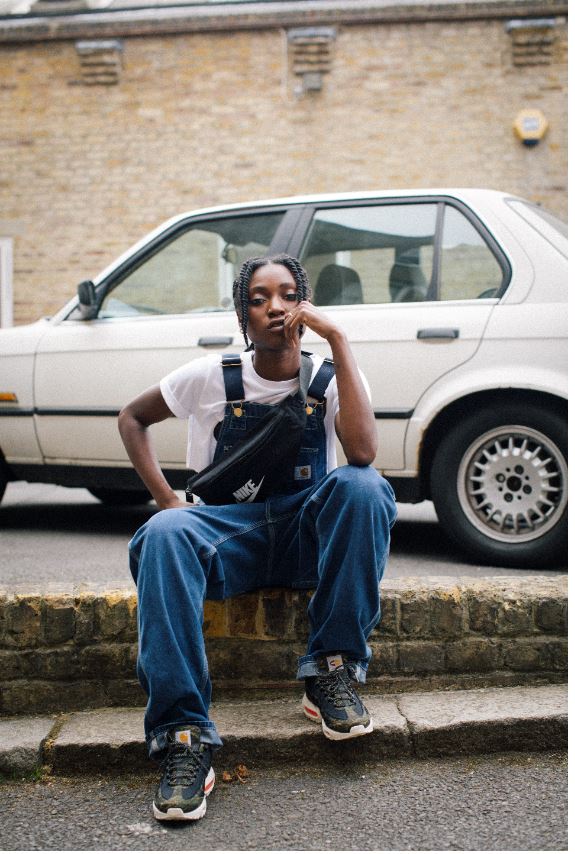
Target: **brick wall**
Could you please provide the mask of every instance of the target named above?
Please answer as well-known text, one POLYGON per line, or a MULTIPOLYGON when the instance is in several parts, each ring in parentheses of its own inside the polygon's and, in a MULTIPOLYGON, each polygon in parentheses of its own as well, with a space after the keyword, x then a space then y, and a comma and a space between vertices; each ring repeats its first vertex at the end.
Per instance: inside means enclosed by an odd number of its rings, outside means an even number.
POLYGON ((283 28, 123 38, 122 69, 117 85, 84 85, 74 40, 0 44, 0 109, 3 117, 0 135, 0 236, 14 237, 14 320, 19 324, 56 311, 75 291, 77 281, 92 276, 153 227, 174 213, 207 205, 302 193, 436 186, 486 186, 525 195, 566 216, 566 23, 558 17, 546 65, 515 65, 512 56, 512 38, 500 19, 383 23, 338 26, 330 66, 321 91, 299 96, 288 58, 287 34, 283 28), (519 110, 541 108, 549 122, 549 132, 539 146, 527 149, 513 135, 512 124, 519 110))

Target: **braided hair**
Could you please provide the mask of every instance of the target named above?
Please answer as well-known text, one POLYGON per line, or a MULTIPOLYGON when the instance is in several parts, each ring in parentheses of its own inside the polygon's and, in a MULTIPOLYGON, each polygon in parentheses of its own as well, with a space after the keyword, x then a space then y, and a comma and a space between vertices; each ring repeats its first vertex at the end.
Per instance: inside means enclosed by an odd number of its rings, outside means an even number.
POLYGON ((297 259, 286 254, 279 254, 272 257, 257 257, 248 259, 243 263, 238 275, 233 284, 233 296, 234 306, 239 319, 247 350, 253 349, 253 345, 249 341, 247 335, 249 286, 253 275, 258 268, 270 264, 276 264, 283 265, 291 274, 296 285, 297 301, 307 300, 311 299, 311 289, 306 271, 297 259))

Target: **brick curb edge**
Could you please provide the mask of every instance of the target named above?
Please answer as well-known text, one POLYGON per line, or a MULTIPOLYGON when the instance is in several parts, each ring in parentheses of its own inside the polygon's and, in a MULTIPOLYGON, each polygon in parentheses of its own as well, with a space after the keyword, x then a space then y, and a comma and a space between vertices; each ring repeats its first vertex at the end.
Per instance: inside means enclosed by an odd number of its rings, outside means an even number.
MULTIPOLYGON (((502 684, 538 679, 561 681, 567 673, 567 577, 537 578, 415 578, 384 580, 381 590, 381 619, 370 640, 373 651, 369 677, 385 680, 387 689, 405 690, 409 682, 436 680, 442 687, 451 683, 502 684)), ((102 593, 52 594, 0 592, 0 715, 73 710, 106 706, 145 704, 145 698, 135 678, 137 647, 136 595, 131 589, 102 593)), ((247 677, 260 683, 293 679, 295 658, 304 652, 307 633, 307 607, 311 592, 274 589, 245 594, 223 602, 206 602, 204 625, 212 678, 238 684, 247 677)))

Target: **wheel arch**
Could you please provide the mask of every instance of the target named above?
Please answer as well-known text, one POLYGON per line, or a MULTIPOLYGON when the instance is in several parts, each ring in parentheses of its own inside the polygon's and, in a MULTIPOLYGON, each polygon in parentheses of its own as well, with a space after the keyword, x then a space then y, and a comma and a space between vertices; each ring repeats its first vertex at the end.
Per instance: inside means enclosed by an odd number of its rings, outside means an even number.
POLYGON ((421 492, 425 499, 431 499, 430 480, 431 467, 436 449, 455 419, 467 417, 474 414, 481 408, 492 408, 500 404, 514 403, 539 405, 548 411, 552 410, 567 419, 567 400, 550 393, 530 389, 500 388, 470 393, 451 402, 440 411, 429 424, 424 434, 419 447, 418 467, 421 492))

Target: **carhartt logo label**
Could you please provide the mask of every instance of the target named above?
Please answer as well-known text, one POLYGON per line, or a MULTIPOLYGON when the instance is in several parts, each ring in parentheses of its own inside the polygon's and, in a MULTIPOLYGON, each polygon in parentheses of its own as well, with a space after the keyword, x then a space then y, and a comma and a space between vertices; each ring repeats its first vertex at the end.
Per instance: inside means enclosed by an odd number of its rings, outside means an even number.
POLYGON ((294 480, 306 480, 311 478, 311 468, 308 464, 303 466, 299 466, 295 467, 294 472, 294 480))
POLYGON ((341 655, 337 655, 333 656, 327 656, 327 662, 329 671, 335 670, 338 666, 339 667, 343 665, 343 660, 341 655))
POLYGON ((254 500, 257 495, 265 477, 265 475, 257 486, 256 486, 251 479, 243 486, 234 492, 233 495, 237 502, 249 503, 254 501, 254 500))
POLYGON ((175 736, 176 741, 191 746, 191 734, 189 730, 185 730, 181 731, 176 731, 175 736))

